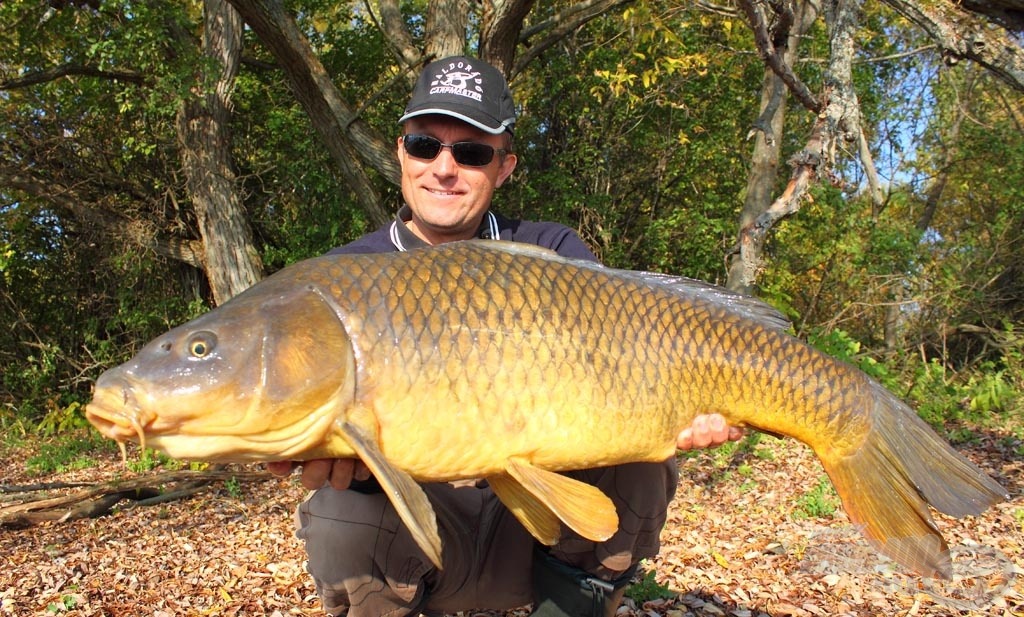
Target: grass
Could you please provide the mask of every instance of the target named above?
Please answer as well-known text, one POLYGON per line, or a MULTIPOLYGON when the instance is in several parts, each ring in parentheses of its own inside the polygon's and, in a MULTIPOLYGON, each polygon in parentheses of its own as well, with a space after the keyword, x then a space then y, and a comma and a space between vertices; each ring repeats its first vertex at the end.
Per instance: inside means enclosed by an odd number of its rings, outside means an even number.
POLYGON ((36 449, 37 453, 26 459, 26 470, 33 475, 44 475, 94 467, 100 464, 94 455, 100 452, 108 452, 114 449, 113 443, 101 437, 96 433, 91 431, 87 432, 76 431, 74 435, 64 435, 47 440, 36 449))
POLYGON ((816 486, 797 499, 792 515, 795 519, 830 518, 835 514, 839 507, 838 497, 831 483, 826 477, 822 477, 816 486))

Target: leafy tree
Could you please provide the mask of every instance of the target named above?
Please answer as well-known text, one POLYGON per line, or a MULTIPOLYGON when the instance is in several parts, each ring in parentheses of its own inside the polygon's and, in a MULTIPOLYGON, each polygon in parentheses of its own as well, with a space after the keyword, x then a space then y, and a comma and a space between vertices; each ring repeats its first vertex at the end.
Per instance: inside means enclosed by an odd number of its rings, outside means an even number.
POLYGON ((87 396, 89 379, 157 331, 251 283, 264 263, 269 270, 338 245, 390 219, 398 203, 394 125, 420 65, 439 54, 477 53, 506 71, 522 109, 515 142, 522 161, 514 182, 499 193, 499 207, 509 213, 573 224, 611 265, 670 271, 724 282, 729 249, 746 239, 757 250, 738 259, 762 293, 791 313, 802 333, 841 332, 897 355, 915 349, 956 366, 1017 367, 1021 316, 1021 48, 1005 31, 1018 32, 1021 24, 984 2, 922 4, 907 0, 864 6, 842 1, 823 5, 818 19, 798 21, 798 3, 678 6, 654 0, 589 2, 504 0, 482 5, 459 0, 350 2, 257 0, 125 3, 14 1, 0 4, 0 312, 13 329, 0 335, 5 405, 24 407, 34 418, 87 396), (235 25, 234 36, 216 37, 215 16, 235 25), (784 91, 783 117, 765 113, 784 91), (210 224, 212 212, 224 212, 223 227, 210 224), (248 27, 238 36, 238 15, 248 27), (747 225, 762 212, 763 225, 747 225))

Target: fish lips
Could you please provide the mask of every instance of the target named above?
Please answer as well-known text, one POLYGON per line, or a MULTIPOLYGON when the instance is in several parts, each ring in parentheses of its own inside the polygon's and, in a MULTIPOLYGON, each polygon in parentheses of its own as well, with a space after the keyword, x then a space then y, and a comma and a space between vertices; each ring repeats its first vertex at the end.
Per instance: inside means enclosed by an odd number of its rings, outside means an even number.
POLYGON ((156 418, 155 414, 143 410, 138 403, 132 385, 115 368, 102 374, 97 380, 92 401, 85 407, 86 418, 104 436, 119 442, 132 440, 144 445, 147 428, 156 418))

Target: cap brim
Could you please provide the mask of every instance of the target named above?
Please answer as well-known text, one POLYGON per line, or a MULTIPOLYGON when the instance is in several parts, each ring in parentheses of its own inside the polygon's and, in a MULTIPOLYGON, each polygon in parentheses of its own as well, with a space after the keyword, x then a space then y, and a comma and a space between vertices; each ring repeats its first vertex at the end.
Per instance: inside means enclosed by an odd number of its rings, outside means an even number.
POLYGON ((416 117, 426 115, 443 115, 456 118, 490 134, 499 135, 505 131, 512 132, 513 124, 504 124, 500 123, 496 126, 492 126, 480 120, 469 115, 450 108, 424 108, 407 112, 399 119, 399 123, 403 123, 407 120, 416 117))

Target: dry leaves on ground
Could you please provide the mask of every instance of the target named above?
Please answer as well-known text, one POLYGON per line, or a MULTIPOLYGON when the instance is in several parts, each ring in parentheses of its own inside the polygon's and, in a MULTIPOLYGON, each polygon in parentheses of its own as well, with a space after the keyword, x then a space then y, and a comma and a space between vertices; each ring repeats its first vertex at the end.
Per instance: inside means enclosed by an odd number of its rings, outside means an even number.
MULTIPOLYGON (((993 437, 966 453, 1008 487, 1014 500, 990 509, 984 516, 963 522, 939 517, 937 523, 953 549, 955 577, 950 583, 907 576, 867 546, 841 513, 801 519, 807 504, 829 500, 821 491, 823 471, 808 449, 794 442, 764 439, 754 448, 740 449, 729 461, 710 451, 682 460, 682 479, 664 534, 662 553, 644 567, 671 598, 627 601, 619 612, 624 617, 790 617, 894 615, 905 616, 1024 616, 1024 504, 1019 444, 1010 449, 993 437)), ((292 510, 305 493, 294 478, 283 480, 266 477, 231 486, 222 484, 194 497, 156 506, 121 509, 101 518, 45 523, 21 529, 0 528, 0 616, 34 616, 323 615, 310 579, 304 570, 304 551, 293 533, 292 510)), ((108 467, 44 478, 27 478, 16 460, 0 472, 0 486, 44 482, 101 482, 126 473, 115 460, 108 467)), ((475 612, 466 615, 497 617, 503 613, 475 612)), ((525 616, 525 609, 507 615, 525 616)))

